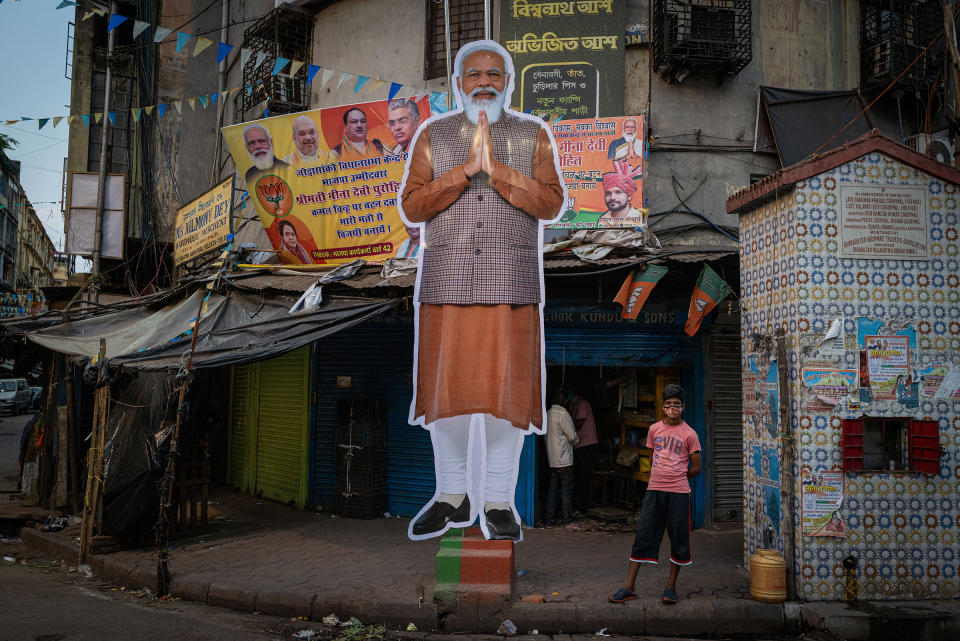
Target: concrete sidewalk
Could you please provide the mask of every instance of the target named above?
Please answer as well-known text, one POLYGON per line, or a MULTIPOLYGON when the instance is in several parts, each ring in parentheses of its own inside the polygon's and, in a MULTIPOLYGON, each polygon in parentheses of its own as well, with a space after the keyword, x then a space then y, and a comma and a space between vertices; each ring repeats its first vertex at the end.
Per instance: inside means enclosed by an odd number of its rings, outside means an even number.
MULTIPOLYGON (((536 629, 542 634, 590 634, 605 628, 617 634, 686 635, 780 634, 800 629, 801 604, 762 604, 749 599, 749 579, 742 567, 742 531, 695 531, 692 536, 694 565, 682 571, 678 585, 681 601, 670 607, 659 601, 668 570, 667 565, 641 567, 637 588, 641 598, 623 605, 609 604, 606 598, 623 583, 633 532, 524 529, 524 541, 515 547, 516 570, 520 573, 512 601, 482 604, 461 599, 452 612, 441 611, 433 601, 438 540, 414 542, 407 539, 407 518, 387 518, 364 521, 302 511, 237 493, 219 492, 211 499, 209 528, 201 534, 171 541, 172 595, 193 601, 280 616, 320 618, 335 612, 341 619, 356 616, 359 620, 448 632, 493 633, 504 619, 512 619, 521 634, 536 629)), ((156 586, 156 561, 152 547, 91 556, 92 571, 113 583, 136 588, 156 586)), ((72 563, 78 558, 77 527, 53 534, 25 528, 21 534, 25 542, 72 563)), ((807 624, 825 628, 837 622, 837 612, 806 613, 807 624)), ((960 619, 960 610, 953 601, 944 607, 953 614, 941 621, 946 631, 960 619)), ((667 560, 669 549, 666 541, 660 557, 667 560)), ((920 604, 921 611, 936 604, 920 604)))

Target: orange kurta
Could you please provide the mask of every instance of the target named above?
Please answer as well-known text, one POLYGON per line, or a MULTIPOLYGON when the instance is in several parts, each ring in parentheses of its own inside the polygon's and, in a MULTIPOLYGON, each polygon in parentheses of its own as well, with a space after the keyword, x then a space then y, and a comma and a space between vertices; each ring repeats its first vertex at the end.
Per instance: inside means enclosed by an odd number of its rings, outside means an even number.
MULTIPOLYGON (((543 406, 541 383, 541 331, 539 310, 537 305, 431 305, 420 305, 418 367, 416 390, 415 418, 423 417, 428 424, 440 418, 477 413, 488 413, 521 429, 542 428, 543 406)), ((555 166, 549 135, 541 127, 534 152, 532 177, 528 177, 498 162, 488 182, 513 206, 541 219, 548 220, 556 216, 562 203, 562 190, 555 166)), ((454 203, 470 182, 461 165, 434 179, 428 127, 420 135, 412 152, 407 180, 401 197, 405 216, 412 222, 425 222, 454 203)))

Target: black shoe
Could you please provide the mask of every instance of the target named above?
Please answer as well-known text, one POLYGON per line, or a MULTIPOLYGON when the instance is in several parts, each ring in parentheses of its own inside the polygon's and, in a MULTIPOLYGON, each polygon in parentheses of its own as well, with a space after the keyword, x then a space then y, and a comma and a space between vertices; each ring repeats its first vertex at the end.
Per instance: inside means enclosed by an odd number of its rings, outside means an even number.
POLYGON ((519 541, 521 533, 520 525, 515 519, 512 510, 496 509, 492 509, 485 512, 485 516, 488 528, 489 535, 492 540, 508 540, 519 541))
POLYGON ((412 526, 412 533, 417 536, 439 533, 452 523, 458 523, 462 524, 468 521, 471 513, 469 497, 465 495, 461 505, 455 509, 450 503, 435 501, 412 526))

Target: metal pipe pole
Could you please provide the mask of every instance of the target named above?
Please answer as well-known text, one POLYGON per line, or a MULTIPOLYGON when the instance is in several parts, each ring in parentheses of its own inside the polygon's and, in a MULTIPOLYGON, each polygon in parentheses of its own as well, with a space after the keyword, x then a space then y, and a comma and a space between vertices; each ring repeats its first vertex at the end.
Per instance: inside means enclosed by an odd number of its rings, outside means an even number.
MULTIPOLYGON (((107 150, 109 114, 111 103, 112 81, 112 54, 114 49, 116 30, 109 31, 108 40, 103 108, 101 123, 101 134, 97 199, 92 258, 92 274, 90 296, 94 303, 99 302, 103 225, 107 168, 107 150)), ((111 0, 110 9, 111 15, 115 13, 117 8, 116 0, 111 0)))
POLYGON ((447 108, 452 109, 452 91, 453 93, 452 80, 451 43, 450 30, 449 0, 444 0, 444 15, 445 37, 445 47, 446 65, 448 85, 447 100, 447 108))
POLYGON ((484 0, 484 38, 488 40, 491 39, 491 5, 490 0, 484 0))
MULTIPOLYGON (((219 182, 220 176, 220 159, 222 151, 222 136, 220 131, 223 126, 226 108, 225 99, 222 95, 226 85, 226 57, 219 63, 218 72, 218 106, 215 153, 211 182, 211 188, 219 182)), ((229 0, 221 0, 221 19, 220 42, 227 42, 228 33, 229 0)))

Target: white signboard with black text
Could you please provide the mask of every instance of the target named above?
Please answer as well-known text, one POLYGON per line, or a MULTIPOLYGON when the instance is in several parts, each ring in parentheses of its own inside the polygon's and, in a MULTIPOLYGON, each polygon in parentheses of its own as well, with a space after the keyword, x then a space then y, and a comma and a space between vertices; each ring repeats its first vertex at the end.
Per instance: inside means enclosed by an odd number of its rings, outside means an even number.
POLYGON ((929 260, 927 207, 926 188, 918 186, 892 186, 840 185, 839 255, 844 258, 890 259, 900 260, 929 260))

